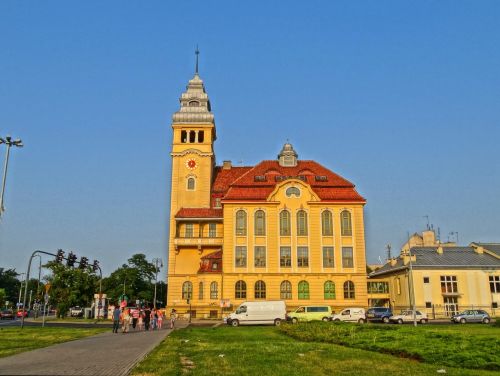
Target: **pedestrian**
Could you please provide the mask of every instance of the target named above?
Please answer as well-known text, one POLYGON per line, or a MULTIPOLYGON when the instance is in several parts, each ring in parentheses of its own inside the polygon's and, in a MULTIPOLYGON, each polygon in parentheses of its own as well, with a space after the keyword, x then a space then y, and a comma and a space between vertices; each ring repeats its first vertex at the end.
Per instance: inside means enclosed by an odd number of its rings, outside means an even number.
POLYGON ((146 308, 144 311, 144 320, 145 330, 148 331, 150 327, 151 311, 148 306, 146 308))
POLYGON ((137 324, 139 316, 139 310, 136 306, 133 310, 132 308, 132 326, 135 331, 137 324))
POLYGON ((124 308, 122 314, 122 333, 128 333, 131 320, 131 318, 130 313, 128 308, 124 308))
POLYGON ((161 310, 158 310, 157 312, 158 316, 157 323, 158 329, 161 329, 162 328, 163 318, 163 314, 161 310))
POLYGON ((121 311, 119 306, 118 304, 114 307, 112 318, 113 316, 113 333, 118 333, 118 330, 120 322, 121 311))
POLYGON ((156 330, 157 328, 157 316, 156 309, 153 309, 151 313, 151 316, 152 330, 156 330))
POLYGON ((170 329, 174 329, 174 324, 176 319, 177 313, 176 315, 176 310, 174 309, 171 310, 170 319, 170 329))
POLYGON ((139 312, 139 316, 137 326, 138 326, 138 330, 143 330, 143 325, 144 321, 143 316, 144 318, 144 313, 142 309, 139 312))

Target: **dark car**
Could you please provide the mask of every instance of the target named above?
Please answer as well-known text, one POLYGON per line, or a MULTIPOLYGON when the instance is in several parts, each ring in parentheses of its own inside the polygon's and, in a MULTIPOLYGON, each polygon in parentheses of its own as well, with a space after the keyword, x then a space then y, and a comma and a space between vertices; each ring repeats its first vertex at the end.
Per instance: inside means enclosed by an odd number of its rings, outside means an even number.
POLYGON ((393 314, 391 308, 383 307, 374 307, 368 309, 367 312, 366 316, 368 321, 371 322, 380 322, 389 323, 389 319, 393 314))
POLYGON ((0 319, 7 319, 14 320, 15 318, 15 316, 12 310, 2 310, 4 311, 0 311, 0 319))

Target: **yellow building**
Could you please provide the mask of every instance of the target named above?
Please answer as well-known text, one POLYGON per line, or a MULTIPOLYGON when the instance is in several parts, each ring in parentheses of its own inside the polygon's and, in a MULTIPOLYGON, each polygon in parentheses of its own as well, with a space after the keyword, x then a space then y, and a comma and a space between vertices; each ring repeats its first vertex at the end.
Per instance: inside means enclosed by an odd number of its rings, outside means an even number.
POLYGON ((261 300, 285 300, 289 310, 300 305, 321 304, 331 305, 334 310, 344 307, 367 305, 366 265, 363 208, 366 200, 357 193, 353 184, 314 161, 299 160, 291 144, 285 144, 276 160, 265 160, 254 166, 236 167, 226 160, 221 167, 215 165, 214 142, 216 138, 216 128, 208 96, 197 72, 180 98, 181 108, 173 116, 171 195, 167 306, 183 313, 191 309, 192 317, 217 317, 244 301, 261 300))
MULTIPOLYGON (((452 245, 438 245, 414 246, 410 248, 403 246, 400 256, 389 260, 386 264, 369 275, 368 285, 377 282, 386 284, 387 290, 383 293, 375 296, 369 295, 370 299, 385 299, 395 312, 411 307, 411 297, 413 292, 415 297, 415 306, 428 314, 430 318, 439 318, 448 317, 457 312, 466 309, 481 309, 485 310, 494 316, 498 313, 498 305, 500 301, 500 258, 496 252, 500 249, 500 245, 476 243, 472 243, 470 247, 463 247, 452 245)), ((435 242, 434 237, 427 233, 428 242, 435 242)))

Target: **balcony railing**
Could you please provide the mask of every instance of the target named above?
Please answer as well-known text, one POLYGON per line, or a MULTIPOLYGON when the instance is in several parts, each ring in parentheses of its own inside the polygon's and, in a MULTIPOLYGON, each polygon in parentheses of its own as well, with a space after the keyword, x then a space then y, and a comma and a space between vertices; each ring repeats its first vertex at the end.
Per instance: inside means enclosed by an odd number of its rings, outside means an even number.
POLYGON ((187 246, 191 247, 194 246, 223 246, 223 237, 181 237, 179 236, 174 239, 174 245, 178 247, 187 246))

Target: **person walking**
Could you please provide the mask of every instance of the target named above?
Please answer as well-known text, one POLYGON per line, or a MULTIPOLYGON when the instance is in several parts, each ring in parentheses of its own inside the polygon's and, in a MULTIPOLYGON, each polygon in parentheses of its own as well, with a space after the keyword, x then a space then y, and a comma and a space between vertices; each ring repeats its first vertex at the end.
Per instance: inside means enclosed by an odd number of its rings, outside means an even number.
POLYGON ((174 329, 174 326, 177 314, 176 315, 176 310, 174 309, 171 310, 170 319, 170 329, 174 329))
POLYGON ((157 320, 157 325, 158 329, 161 329, 162 328, 163 318, 163 314, 161 310, 157 310, 158 319, 157 320))
POLYGON ((137 326, 138 326, 138 330, 143 330, 144 321, 143 316, 144 318, 144 313, 142 309, 139 312, 139 316, 137 326))
POLYGON ((157 313, 156 309, 153 309, 151 313, 152 330, 156 330, 157 328, 157 313))
POLYGON ((112 319, 113 317, 113 333, 118 333, 118 330, 120 322, 121 311, 119 305, 117 304, 114 309, 113 312, 112 319))
POLYGON ((146 308, 144 311, 144 320, 145 330, 148 331, 150 327, 151 311, 148 306, 146 308))
POLYGON ((135 331, 136 328, 140 313, 138 308, 136 307, 134 308, 133 308, 131 312, 132 316, 132 327, 135 331))
POLYGON ((122 313, 122 333, 128 333, 130 325, 131 319, 130 312, 128 308, 124 308, 123 312, 122 313))

